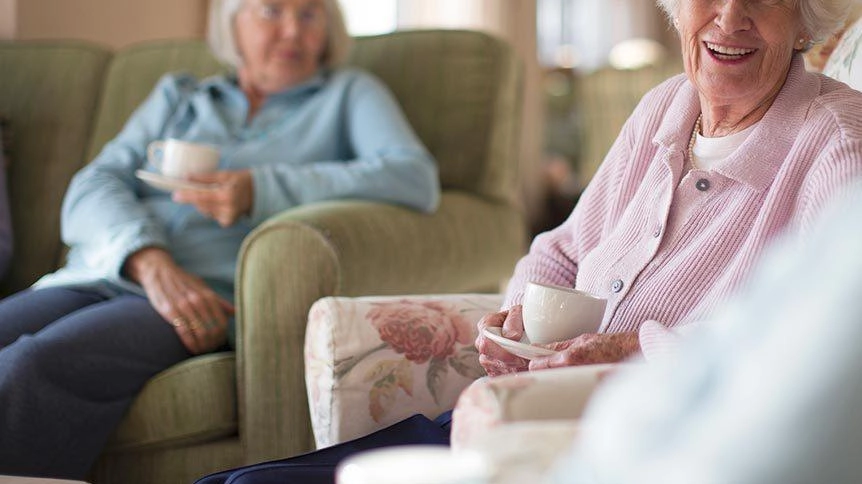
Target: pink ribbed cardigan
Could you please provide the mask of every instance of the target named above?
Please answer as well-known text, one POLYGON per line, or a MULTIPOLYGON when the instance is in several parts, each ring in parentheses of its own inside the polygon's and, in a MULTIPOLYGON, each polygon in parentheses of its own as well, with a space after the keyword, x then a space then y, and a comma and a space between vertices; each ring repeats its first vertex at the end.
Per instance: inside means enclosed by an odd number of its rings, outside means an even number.
MULTIPOLYGON (((505 307, 521 303, 525 282, 532 280, 578 288, 608 298, 608 305, 600 332, 638 331, 643 323, 654 319, 670 328, 707 317, 742 283, 767 244, 782 230, 804 235, 824 205, 851 179, 862 174, 862 94, 826 76, 805 72, 801 56, 794 57, 786 82, 774 103, 740 148, 710 171, 686 170, 685 153, 700 108, 696 90, 683 74, 670 79, 647 94, 630 117, 570 217, 560 226, 536 237, 527 255, 518 263, 507 292, 505 307)), ((661 337, 658 325, 650 324, 640 334, 642 348, 652 336, 661 337)))

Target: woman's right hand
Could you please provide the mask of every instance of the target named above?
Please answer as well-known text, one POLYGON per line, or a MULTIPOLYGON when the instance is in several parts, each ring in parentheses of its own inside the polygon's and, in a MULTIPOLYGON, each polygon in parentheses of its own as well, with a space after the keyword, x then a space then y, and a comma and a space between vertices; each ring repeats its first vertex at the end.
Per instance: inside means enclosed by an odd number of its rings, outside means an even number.
POLYGON ((489 376, 495 376, 528 370, 529 361, 523 358, 518 357, 510 353, 494 342, 484 336, 483 329, 490 327, 501 327, 501 334, 506 338, 518 341, 522 338, 524 333, 522 315, 522 308, 519 304, 507 310, 486 315, 478 324, 479 332, 475 342, 476 347, 480 354, 479 361, 489 376))
POLYGON ((233 314, 234 308, 232 304, 220 297, 198 277, 187 272, 178 266, 166 250, 154 247, 149 247, 137 251, 127 258, 124 267, 125 274, 143 287, 151 304, 164 319, 173 326, 184 346, 193 354, 199 354, 214 350, 223 345, 226 340, 229 315, 233 314))

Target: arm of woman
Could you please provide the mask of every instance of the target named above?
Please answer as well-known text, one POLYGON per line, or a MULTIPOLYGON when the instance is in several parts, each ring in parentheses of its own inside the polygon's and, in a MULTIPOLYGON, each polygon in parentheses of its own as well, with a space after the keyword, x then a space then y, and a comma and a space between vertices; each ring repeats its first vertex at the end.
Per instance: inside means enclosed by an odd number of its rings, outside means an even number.
POLYGON ((128 256, 144 247, 166 247, 168 243, 165 228, 140 201, 135 189, 134 172, 145 163, 147 146, 150 141, 163 137, 166 124, 176 109, 189 84, 187 77, 165 76, 159 82, 148 98, 133 114, 119 135, 106 145, 96 159, 75 175, 65 196, 61 214, 61 235, 65 244, 74 246, 90 267, 109 278, 119 279, 123 264, 128 256))
POLYGON ((351 198, 371 200, 401 205, 425 212, 433 212, 439 203, 440 191, 436 164, 411 128, 395 99, 382 83, 368 74, 349 71, 352 78, 344 93, 345 99, 342 108, 346 135, 355 157, 348 160, 333 160, 302 164, 273 163, 252 168, 253 201, 250 220, 255 224, 289 207, 324 200, 351 198))
POLYGON ((110 279, 128 278, 142 286, 150 302, 163 318, 174 326, 180 338, 191 353, 200 353, 214 349, 224 343, 228 317, 233 311, 232 305, 219 297, 202 280, 179 267, 166 249, 169 241, 163 222, 155 217, 139 197, 133 172, 145 164, 147 146, 153 140, 163 138, 184 97, 193 90, 195 83, 191 77, 170 75, 162 78, 148 98, 134 113, 118 136, 109 143, 92 163, 76 174, 65 197, 61 214, 62 234, 65 243, 74 247, 92 269, 110 279))
POLYGON ((849 196, 853 181, 862 177, 862 133, 856 131, 852 137, 842 133, 836 132, 834 141, 828 144, 829 149, 822 151, 813 164, 814 168, 808 174, 801 190, 799 209, 796 213, 794 226, 801 241, 807 240, 811 235, 812 228, 816 227, 823 215, 824 209, 832 205, 835 200, 849 196))
POLYGON ((518 263, 508 286, 503 308, 521 303, 526 283, 530 281, 570 287, 575 287, 579 264, 586 255, 600 244, 605 235, 616 226, 635 192, 620 185, 627 179, 632 179, 631 170, 645 170, 649 163, 638 163, 634 160, 633 143, 645 117, 645 103, 643 100, 628 119, 596 173, 580 197, 573 211, 563 224, 534 238, 528 253, 518 263))

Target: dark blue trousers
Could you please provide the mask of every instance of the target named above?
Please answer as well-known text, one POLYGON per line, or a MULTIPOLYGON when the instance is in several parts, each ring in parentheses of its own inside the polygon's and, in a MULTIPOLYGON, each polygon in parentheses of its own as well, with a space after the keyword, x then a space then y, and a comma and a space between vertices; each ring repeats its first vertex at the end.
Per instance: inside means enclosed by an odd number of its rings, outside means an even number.
POLYGON ((64 288, 47 288, 22 292, 0 301, 0 474, 83 479, 141 388, 152 376, 190 356, 173 330, 142 296, 127 295, 110 298, 93 291, 64 288))
POLYGON ((416 444, 441 445, 449 445, 451 412, 446 412, 433 421, 421 415, 416 415, 364 437, 306 454, 289 458, 224 471, 201 478, 194 484, 333 484, 335 480, 335 469, 339 462, 348 457, 362 451, 392 446, 416 444))

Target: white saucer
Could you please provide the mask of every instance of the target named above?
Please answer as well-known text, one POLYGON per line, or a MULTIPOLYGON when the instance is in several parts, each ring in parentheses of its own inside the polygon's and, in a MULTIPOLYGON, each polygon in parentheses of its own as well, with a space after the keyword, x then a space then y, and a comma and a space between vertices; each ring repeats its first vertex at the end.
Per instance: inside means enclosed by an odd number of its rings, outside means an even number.
POLYGON ((161 190, 170 191, 181 189, 202 190, 211 190, 217 188, 219 184, 208 184, 173 178, 156 173, 143 170, 138 170, 134 173, 136 177, 153 187, 161 190))
POLYGON ((549 356, 555 354, 555 351, 542 347, 532 345, 528 343, 511 340, 502 336, 501 332, 501 328, 498 327, 484 328, 483 334, 509 352, 519 357, 527 359, 532 359, 549 356))

